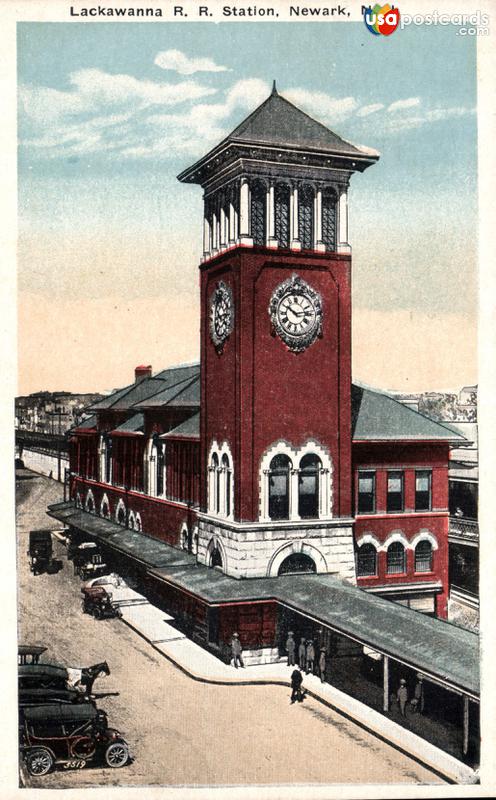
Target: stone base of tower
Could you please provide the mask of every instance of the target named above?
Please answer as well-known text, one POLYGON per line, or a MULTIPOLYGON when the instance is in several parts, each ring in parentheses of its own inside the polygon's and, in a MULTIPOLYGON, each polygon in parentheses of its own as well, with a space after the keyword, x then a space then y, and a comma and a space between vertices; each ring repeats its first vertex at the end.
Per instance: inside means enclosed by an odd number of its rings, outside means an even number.
POLYGON ((312 559, 317 572, 332 574, 356 584, 353 532, 353 519, 341 519, 262 523, 236 523, 200 514, 198 521, 198 561, 208 566, 219 566, 224 573, 234 578, 276 577, 287 557, 300 555, 302 561, 312 559))

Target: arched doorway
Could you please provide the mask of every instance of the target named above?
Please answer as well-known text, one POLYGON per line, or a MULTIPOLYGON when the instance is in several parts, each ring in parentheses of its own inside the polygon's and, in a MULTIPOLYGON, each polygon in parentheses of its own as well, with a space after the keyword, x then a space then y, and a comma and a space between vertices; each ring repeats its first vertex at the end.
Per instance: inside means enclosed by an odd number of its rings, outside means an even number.
POLYGON ((211 552, 210 559, 210 567, 217 567, 222 569, 223 565, 221 551, 215 546, 211 552))
POLYGON ((278 571, 278 577, 285 574, 316 573, 316 567, 315 563, 311 557, 303 553, 292 553, 284 559, 278 571))

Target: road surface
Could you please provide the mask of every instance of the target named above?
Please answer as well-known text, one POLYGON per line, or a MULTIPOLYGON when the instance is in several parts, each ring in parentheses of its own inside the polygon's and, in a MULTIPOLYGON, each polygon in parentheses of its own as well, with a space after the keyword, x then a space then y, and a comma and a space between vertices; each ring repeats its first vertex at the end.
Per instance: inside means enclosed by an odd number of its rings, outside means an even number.
POLYGON ((119 696, 98 701, 107 712, 110 724, 120 730, 131 746, 134 761, 123 769, 97 767, 71 771, 57 770, 41 778, 26 777, 27 787, 70 788, 106 785, 194 785, 308 783, 443 783, 438 776, 310 697, 302 704, 289 705, 290 689, 279 686, 216 686, 195 681, 183 674, 120 620, 98 621, 80 611, 80 579, 73 576, 72 564, 66 560, 63 544, 56 542, 56 556, 63 559, 64 567, 57 575, 31 575, 26 554, 29 529, 39 527, 56 527, 57 523, 45 515, 46 506, 63 498, 60 484, 39 475, 17 481, 19 613, 20 642, 47 644, 48 650, 43 658, 73 666, 86 666, 107 659, 112 675, 97 681, 93 691, 119 691, 119 696))

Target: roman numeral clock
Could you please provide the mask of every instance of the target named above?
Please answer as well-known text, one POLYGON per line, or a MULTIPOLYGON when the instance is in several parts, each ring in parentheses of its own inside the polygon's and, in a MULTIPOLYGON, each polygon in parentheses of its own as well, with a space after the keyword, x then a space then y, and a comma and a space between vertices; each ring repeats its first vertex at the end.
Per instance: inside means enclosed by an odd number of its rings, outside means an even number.
POLYGON ((292 352, 297 353, 302 352, 312 344, 316 338, 322 336, 322 300, 320 294, 296 274, 277 286, 272 295, 268 311, 271 319, 274 331, 283 341, 292 352))

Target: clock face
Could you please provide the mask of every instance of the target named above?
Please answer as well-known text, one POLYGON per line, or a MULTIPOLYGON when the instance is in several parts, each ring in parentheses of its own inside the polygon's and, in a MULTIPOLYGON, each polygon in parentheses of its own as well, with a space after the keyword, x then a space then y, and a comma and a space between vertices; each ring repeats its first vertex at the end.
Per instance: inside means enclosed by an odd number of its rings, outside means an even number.
POLYGON ((210 332, 211 338, 214 344, 218 349, 222 349, 224 343, 230 334, 233 328, 234 317, 232 295, 232 291, 224 282, 220 281, 217 285, 211 297, 210 304, 210 332))
POLYGON ((279 303, 277 311, 278 320, 282 328, 290 335, 297 336, 308 333, 312 329, 315 324, 317 314, 313 299, 305 293, 301 291, 290 291, 282 297, 279 303))
POLYGON ((272 295, 269 307, 269 313, 275 331, 293 352, 301 352, 311 345, 317 337, 321 335, 322 325, 322 303, 320 295, 298 276, 294 275, 289 279, 285 281, 276 288, 272 295))

